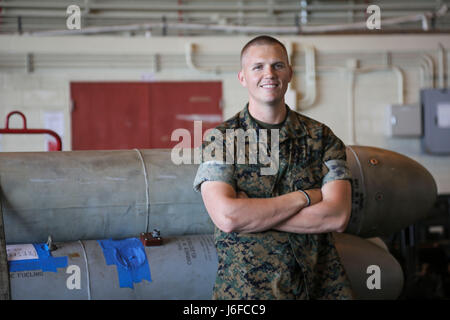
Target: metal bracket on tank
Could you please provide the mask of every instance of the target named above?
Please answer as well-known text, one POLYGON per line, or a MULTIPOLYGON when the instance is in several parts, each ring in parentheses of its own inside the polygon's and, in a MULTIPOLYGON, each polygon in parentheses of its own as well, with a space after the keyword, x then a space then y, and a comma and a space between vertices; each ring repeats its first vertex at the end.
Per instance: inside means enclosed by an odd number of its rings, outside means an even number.
POLYGON ((162 239, 160 236, 160 231, 156 229, 154 229, 152 233, 141 233, 140 236, 140 240, 144 246, 158 246, 162 245, 162 239))
POLYGON ((57 249, 57 247, 53 242, 53 240, 50 234, 48 237, 48 239, 46 243, 48 247, 49 252, 50 251, 53 251, 57 249))

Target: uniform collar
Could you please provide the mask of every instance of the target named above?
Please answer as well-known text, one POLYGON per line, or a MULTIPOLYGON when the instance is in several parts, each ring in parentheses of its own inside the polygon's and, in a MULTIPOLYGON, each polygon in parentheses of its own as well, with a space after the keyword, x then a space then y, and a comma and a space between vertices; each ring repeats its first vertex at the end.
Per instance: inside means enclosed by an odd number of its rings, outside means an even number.
MULTIPOLYGON (((281 143, 286 140, 290 139, 299 138, 305 136, 308 132, 308 131, 305 125, 299 118, 297 113, 293 111, 285 104, 288 112, 286 120, 283 125, 280 129, 279 134, 279 142, 281 143)), ((262 129, 255 120, 254 121, 250 115, 248 108, 248 102, 245 107, 239 114, 239 119, 241 126, 244 130, 253 129, 262 129)))

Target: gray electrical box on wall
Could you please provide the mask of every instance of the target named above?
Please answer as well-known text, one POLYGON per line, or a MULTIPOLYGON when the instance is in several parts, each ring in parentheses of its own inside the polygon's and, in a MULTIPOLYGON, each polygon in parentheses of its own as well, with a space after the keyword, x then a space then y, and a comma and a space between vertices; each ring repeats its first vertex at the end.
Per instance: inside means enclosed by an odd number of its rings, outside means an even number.
POLYGON ((423 117, 424 133, 422 143, 423 148, 426 153, 439 154, 450 154, 450 91, 447 87, 446 89, 427 89, 421 90, 421 102, 423 110, 423 117))
POLYGON ((401 137, 418 138, 422 136, 422 112, 420 104, 413 104, 409 105, 389 105, 388 108, 389 124, 388 131, 388 135, 394 137, 401 137))

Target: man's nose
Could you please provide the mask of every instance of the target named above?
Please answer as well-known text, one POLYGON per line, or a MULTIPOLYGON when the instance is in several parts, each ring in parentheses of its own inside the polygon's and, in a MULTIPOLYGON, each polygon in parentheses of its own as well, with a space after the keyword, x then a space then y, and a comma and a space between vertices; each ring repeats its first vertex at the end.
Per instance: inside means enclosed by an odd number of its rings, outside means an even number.
POLYGON ((274 78, 275 76, 275 71, 273 67, 271 66, 269 66, 265 68, 265 71, 264 76, 267 78, 274 78))

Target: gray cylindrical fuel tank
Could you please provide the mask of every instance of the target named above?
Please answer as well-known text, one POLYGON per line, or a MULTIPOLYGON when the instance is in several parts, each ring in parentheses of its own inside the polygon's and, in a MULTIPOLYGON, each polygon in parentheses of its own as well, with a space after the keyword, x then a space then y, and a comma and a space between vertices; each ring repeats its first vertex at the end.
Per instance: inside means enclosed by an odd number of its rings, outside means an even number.
MULTIPOLYGON (((212 235, 201 235, 173 237, 165 239, 163 245, 158 247, 146 247, 145 250, 152 281, 142 280, 133 284, 133 288, 120 286, 120 276, 115 265, 107 265, 104 253, 98 241, 85 241, 57 243, 57 249, 51 252, 53 257, 68 257, 67 267, 57 268, 57 272, 35 270, 10 272, 11 292, 12 299, 210 299, 217 270, 217 257, 212 235), (80 284, 78 289, 74 280, 75 272, 74 265, 79 268, 80 284)), ((403 285, 403 274, 401 268, 392 256, 385 249, 366 240, 350 235, 335 234, 336 246, 353 288, 357 299, 394 299, 398 297, 403 285), (367 279, 371 276, 367 272, 367 268, 372 265, 380 267, 381 289, 371 290, 366 287, 367 279)))
POLYGON ((125 238, 144 232, 148 232, 156 228, 161 230, 166 235, 213 233, 213 225, 204 207, 200 195, 194 192, 192 186, 198 165, 174 165, 170 158, 171 150, 121 150, 119 151, 91 151, 16 153, 0 153, 0 173, 1 203, 3 208, 6 239, 6 243, 43 242, 50 234, 55 241, 72 241, 80 239, 125 238))
POLYGON ((57 249, 51 252, 52 257, 67 257, 67 266, 63 268, 57 268, 57 272, 36 270, 10 272, 11 299, 152 299, 210 299, 217 269, 217 255, 211 234, 165 238, 162 246, 145 247, 145 252, 149 267, 150 281, 144 279, 134 282, 131 287, 121 286, 120 274, 116 265, 112 264, 107 265, 104 251, 97 240, 87 240, 75 242, 56 243, 57 249), (80 276, 79 288, 76 287, 76 276, 80 276), (78 266, 78 270, 72 266, 78 266))
POLYGON ((349 146, 346 151, 348 165, 352 174, 352 214, 345 233, 357 235, 364 237, 375 237, 388 235, 400 230, 426 217, 436 200, 437 194, 437 188, 434 178, 422 165, 410 158, 395 152, 373 147, 349 146))
MULTIPOLYGON (((6 243, 44 242, 50 234, 55 241, 73 241, 81 239, 124 238, 158 228, 165 235, 201 234, 213 232, 213 225, 205 209, 200 195, 194 192, 192 186, 198 165, 175 165, 171 160, 171 150, 148 150, 92 151, 17 153, 0 153, 0 199, 4 214, 6 243)), ((348 164, 353 176, 353 196, 352 215, 346 232, 364 237, 382 236, 397 231, 423 218, 434 203, 437 189, 434 180, 427 170, 412 159, 391 151, 370 147, 352 146, 347 148, 348 164)))
POLYGON ((354 292, 357 299, 394 299, 398 298, 402 291, 404 282, 404 277, 402 269, 397 260, 390 254, 384 242, 379 238, 363 239, 349 234, 339 233, 334 233, 335 241, 335 245, 350 281, 354 292))

